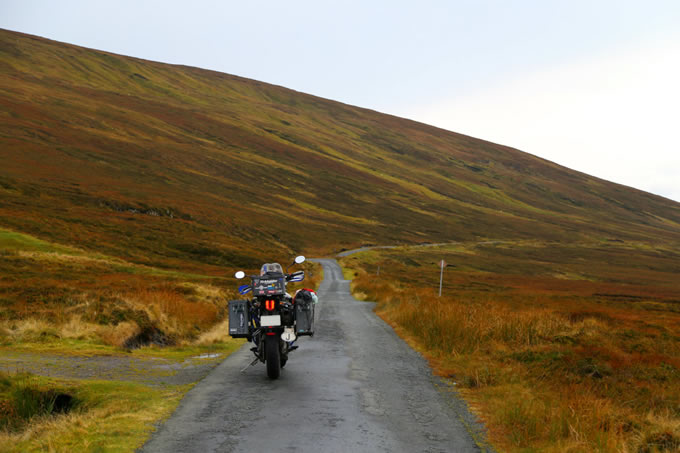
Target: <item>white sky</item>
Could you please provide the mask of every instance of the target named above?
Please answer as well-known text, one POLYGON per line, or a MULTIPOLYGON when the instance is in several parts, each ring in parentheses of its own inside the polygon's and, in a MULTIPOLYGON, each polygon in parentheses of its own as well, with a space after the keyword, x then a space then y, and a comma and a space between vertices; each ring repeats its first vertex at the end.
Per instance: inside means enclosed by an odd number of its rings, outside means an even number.
POLYGON ((0 0, 0 27, 126 55, 217 70, 280 85, 316 95, 409 118, 517 148, 583 172, 680 201, 680 112, 680 0, 540 0, 358 1, 186 1, 0 0))

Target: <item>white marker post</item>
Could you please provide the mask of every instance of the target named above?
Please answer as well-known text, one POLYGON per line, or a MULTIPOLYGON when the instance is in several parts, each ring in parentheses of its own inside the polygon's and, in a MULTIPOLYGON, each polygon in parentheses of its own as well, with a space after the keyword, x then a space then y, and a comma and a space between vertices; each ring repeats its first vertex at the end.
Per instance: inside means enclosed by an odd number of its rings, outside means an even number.
POLYGON ((442 260, 440 262, 440 269, 441 267, 440 274, 439 294, 439 297, 441 297, 442 291, 443 274, 443 270, 446 265, 446 261, 442 260))

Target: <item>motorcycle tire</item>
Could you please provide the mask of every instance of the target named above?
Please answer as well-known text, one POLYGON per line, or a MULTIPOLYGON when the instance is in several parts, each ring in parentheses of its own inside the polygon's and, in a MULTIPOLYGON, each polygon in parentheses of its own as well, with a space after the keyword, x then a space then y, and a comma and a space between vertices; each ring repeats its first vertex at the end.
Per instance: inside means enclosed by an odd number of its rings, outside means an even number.
POLYGON ((265 339, 265 358, 268 378, 272 379, 276 379, 279 377, 281 368, 281 358, 279 346, 279 338, 267 336, 265 339))

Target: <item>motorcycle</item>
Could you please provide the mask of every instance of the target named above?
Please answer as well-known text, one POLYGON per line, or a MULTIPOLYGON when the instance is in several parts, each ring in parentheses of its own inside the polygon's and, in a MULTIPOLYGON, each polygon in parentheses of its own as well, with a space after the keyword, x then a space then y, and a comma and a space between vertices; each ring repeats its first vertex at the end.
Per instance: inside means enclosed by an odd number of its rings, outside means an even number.
MULTIPOLYGON (((297 349, 296 342, 299 336, 313 335, 314 305, 316 297, 311 290, 299 290, 294 299, 286 291, 286 283, 303 281, 305 277, 304 271, 288 273, 289 268, 305 261, 305 256, 298 256, 285 272, 278 263, 268 263, 262 266, 261 275, 250 275, 251 283, 239 286, 239 293, 244 295, 252 292, 253 298, 249 300, 239 300, 229 301, 229 334, 235 338, 245 338, 254 345, 251 349, 256 358, 249 366, 255 365, 258 361, 266 364, 267 376, 272 379, 277 379, 282 368, 286 365, 289 353, 297 349)), ((244 279, 246 275, 242 270, 235 273, 236 279, 244 279)))

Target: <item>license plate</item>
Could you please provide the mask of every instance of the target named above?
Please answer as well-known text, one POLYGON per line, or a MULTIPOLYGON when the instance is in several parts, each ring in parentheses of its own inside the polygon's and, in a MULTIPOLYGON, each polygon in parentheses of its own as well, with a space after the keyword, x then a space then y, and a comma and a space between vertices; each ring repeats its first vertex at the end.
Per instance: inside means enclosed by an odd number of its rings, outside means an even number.
POLYGON ((260 325, 264 327, 280 326, 281 324, 281 319, 280 315, 270 315, 268 316, 261 316, 260 319, 260 325))

